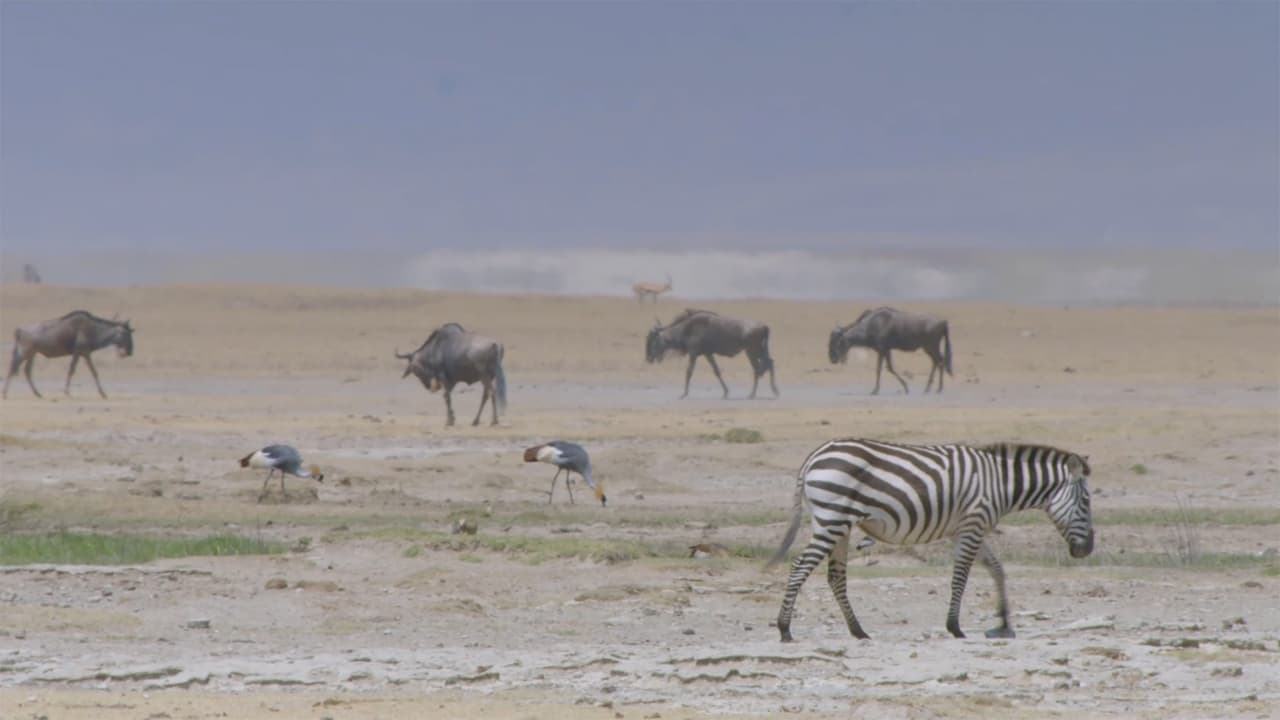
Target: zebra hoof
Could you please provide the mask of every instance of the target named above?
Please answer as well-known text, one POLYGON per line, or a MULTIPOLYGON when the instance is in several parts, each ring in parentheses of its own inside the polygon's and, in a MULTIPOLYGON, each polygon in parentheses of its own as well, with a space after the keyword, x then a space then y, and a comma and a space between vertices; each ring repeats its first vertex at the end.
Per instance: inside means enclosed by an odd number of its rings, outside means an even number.
POLYGON ((1009 626, 1002 626, 1000 627, 992 628, 985 631, 985 637, 993 639, 1011 639, 1016 637, 1015 633, 1009 626))

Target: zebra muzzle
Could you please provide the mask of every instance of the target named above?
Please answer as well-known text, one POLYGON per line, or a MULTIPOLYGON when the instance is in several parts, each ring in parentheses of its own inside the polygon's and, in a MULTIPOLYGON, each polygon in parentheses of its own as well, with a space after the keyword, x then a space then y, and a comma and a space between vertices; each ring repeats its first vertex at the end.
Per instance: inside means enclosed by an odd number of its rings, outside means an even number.
POLYGON ((1069 546, 1069 551, 1072 557, 1077 559, 1087 557, 1092 553, 1094 544, 1094 534, 1091 529, 1084 541, 1079 543, 1071 543, 1069 546))

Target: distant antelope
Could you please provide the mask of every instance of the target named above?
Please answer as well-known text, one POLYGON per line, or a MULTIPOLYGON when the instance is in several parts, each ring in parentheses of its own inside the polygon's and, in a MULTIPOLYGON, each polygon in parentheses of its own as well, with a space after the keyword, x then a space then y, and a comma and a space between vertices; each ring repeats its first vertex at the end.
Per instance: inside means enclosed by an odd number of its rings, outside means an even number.
POLYGON ((671 291, 673 287, 670 275, 666 273, 666 282, 662 286, 657 283, 644 281, 638 282, 633 285, 633 291, 638 302, 643 302, 646 297, 651 298, 654 303, 658 302, 658 297, 665 292, 671 291))
POLYGON ((90 370, 101 397, 106 398, 90 356, 94 351, 110 345, 116 345, 119 357, 128 357, 133 353, 132 329, 128 321, 120 322, 100 318, 86 311, 76 310, 56 319, 22 327, 15 330, 11 365, 0 397, 6 397, 11 378, 17 373, 19 366, 23 366, 25 377, 35 396, 42 397, 32 381, 31 372, 34 359, 38 353, 50 358, 72 355, 64 392, 69 396, 70 383, 79 359, 83 357, 90 370))

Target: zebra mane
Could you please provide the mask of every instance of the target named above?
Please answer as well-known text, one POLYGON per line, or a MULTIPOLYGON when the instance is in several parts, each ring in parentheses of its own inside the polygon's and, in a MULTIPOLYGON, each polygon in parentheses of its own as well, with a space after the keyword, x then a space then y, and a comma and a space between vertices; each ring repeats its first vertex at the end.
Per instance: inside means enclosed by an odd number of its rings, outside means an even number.
POLYGON ((1067 457, 1076 456, 1083 464, 1086 475, 1092 473, 1087 460, 1083 455, 1053 446, 1030 443, 1008 442, 998 442, 976 447, 981 450, 995 454, 1013 455, 1020 451, 1034 451, 1067 457))
POLYGON ((73 310, 60 317, 59 320, 65 320, 74 317, 86 317, 92 321, 115 326, 123 326, 125 323, 121 321, 107 319, 97 316, 90 312, 85 310, 73 310))

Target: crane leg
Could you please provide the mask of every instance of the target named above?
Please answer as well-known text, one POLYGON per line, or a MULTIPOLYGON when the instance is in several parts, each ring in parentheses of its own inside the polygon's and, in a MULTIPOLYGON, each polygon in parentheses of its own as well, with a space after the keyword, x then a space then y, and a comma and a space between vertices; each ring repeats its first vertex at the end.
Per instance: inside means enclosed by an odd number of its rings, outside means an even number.
POLYGON ((548 503, 550 504, 552 501, 554 493, 554 489, 557 481, 562 470, 558 468, 555 475, 554 475, 550 490, 548 493, 548 503))

